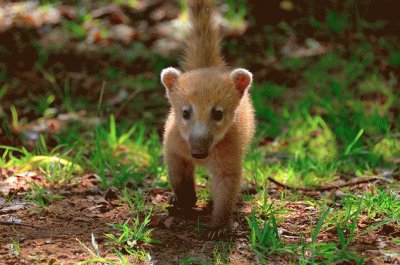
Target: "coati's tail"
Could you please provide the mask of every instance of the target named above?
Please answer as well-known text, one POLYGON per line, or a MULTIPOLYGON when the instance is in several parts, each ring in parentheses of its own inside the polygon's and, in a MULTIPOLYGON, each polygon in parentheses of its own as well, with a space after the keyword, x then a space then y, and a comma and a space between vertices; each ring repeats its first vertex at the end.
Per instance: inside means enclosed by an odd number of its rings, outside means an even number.
POLYGON ((183 69, 186 71, 202 68, 213 67, 224 67, 225 63, 221 55, 220 40, 220 35, 213 18, 214 7, 213 0, 188 0, 189 20, 190 20, 191 28, 190 33, 188 37, 182 65, 183 69))

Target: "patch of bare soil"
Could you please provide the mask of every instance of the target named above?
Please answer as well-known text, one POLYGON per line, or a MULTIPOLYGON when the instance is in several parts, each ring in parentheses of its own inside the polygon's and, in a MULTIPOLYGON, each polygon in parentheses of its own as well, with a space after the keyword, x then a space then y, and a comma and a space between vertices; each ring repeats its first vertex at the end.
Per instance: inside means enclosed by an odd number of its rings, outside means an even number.
POLYGON ((51 204, 43 208, 29 202, 25 202, 17 197, 11 197, 6 200, 1 197, 2 201, 0 205, 0 246, 0 259, 3 264, 31 264, 36 263, 43 264, 60 263, 69 264, 87 259, 92 257, 78 241, 79 240, 91 248, 91 233, 96 238, 101 250, 105 253, 110 250, 102 244, 104 239, 103 233, 111 231, 109 223, 118 223, 128 218, 129 209, 124 205, 117 207, 104 199, 103 195, 92 185, 86 185, 96 179, 87 174, 85 184, 72 186, 59 192, 66 198, 53 200, 51 204), (20 246, 20 251, 15 249, 16 244, 20 246))

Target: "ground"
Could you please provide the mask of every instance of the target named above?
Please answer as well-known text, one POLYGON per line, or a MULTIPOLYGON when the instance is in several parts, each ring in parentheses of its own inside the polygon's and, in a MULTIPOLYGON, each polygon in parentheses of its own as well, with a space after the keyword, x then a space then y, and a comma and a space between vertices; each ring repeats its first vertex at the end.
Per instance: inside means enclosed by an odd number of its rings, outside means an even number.
MULTIPOLYGON (((105 244, 109 240, 103 235, 112 231, 109 225, 133 218, 128 203, 119 200, 115 188, 104 192, 97 188, 98 182, 96 175, 89 174, 77 179, 78 184, 71 184, 56 192, 66 197, 55 200, 44 209, 30 202, 14 199, 8 203, 4 201, 1 211, 2 219, 8 221, 1 224, 7 228, 0 230, 4 247, 0 253, 5 264, 31 264, 35 262, 41 264, 68 264, 90 260, 94 254, 86 249, 93 248, 92 235, 98 245, 97 249, 103 258, 109 262, 115 261, 113 254, 113 247, 105 244)), ((167 201, 172 192, 168 189, 158 188, 146 190, 146 207, 154 207, 149 225, 152 230, 152 238, 158 242, 146 248, 147 252, 139 261, 136 255, 129 259, 131 263, 172 264, 190 264, 207 263, 207 260, 213 260, 217 263, 244 264, 257 264, 257 258, 249 249, 249 229, 245 217, 250 215, 252 204, 240 201, 237 206, 237 215, 233 234, 223 240, 215 242, 208 239, 202 232, 206 231, 211 212, 208 205, 199 205, 191 216, 185 217, 174 212, 159 210, 169 207, 167 201)), ((298 201, 281 200, 282 188, 276 187, 267 190, 270 198, 280 204, 282 212, 276 215, 282 219, 278 229, 279 236, 289 244, 301 244, 301 237, 309 238, 312 231, 307 231, 315 223, 318 207, 311 201, 321 199, 318 192, 307 192, 301 195, 297 194, 298 201)), ((395 255, 398 251, 395 244, 390 241, 394 238, 400 236, 400 232, 396 225, 386 222, 378 228, 364 234, 363 229, 367 228, 373 221, 367 218, 360 218, 356 225, 360 230, 353 244, 352 251, 365 253, 365 264, 394 264, 400 260, 395 255)), ((321 241, 336 239, 336 232, 333 227, 318 235, 321 241)), ((377 180, 370 183, 357 184, 351 189, 359 192, 363 189, 368 190, 370 185, 379 184, 377 180)), ((287 257, 277 255, 266 259, 268 263, 285 263, 287 257)), ((243 187, 242 195, 250 195, 252 191, 243 187)), ((12 170, 8 170, 2 173, 3 180, 12 170)), ((37 181, 41 177, 31 174, 37 181)), ((336 193, 333 188, 330 193, 336 193)))
POLYGON ((202 167, 196 170, 198 204, 192 213, 183 213, 169 205, 170 189, 161 146, 163 125, 169 106, 159 79, 160 70, 168 66, 177 66, 186 30, 186 8, 183 1, 87 1, 10 2, 2 5, 0 14, 0 264, 340 264, 400 264, 400 100, 400 51, 397 14, 392 16, 391 0, 381 5, 348 0, 340 4, 333 1, 299 3, 289 0, 268 3, 271 17, 259 12, 258 1, 223 1, 218 17, 224 37, 223 50, 229 65, 251 69, 255 81, 251 91, 257 118, 257 133, 245 159, 241 193, 238 199, 232 233, 218 241, 206 238, 212 208, 208 189, 209 175, 202 167))

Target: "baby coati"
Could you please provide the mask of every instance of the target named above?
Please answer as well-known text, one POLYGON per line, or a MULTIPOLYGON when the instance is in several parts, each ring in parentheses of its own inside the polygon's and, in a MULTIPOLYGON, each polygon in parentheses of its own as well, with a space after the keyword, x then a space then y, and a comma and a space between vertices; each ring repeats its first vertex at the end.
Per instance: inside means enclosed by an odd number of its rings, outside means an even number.
POLYGON ((164 143, 164 155, 168 168, 169 179, 175 196, 172 202, 175 206, 188 210, 192 209, 196 203, 196 197, 194 177, 195 165, 200 165, 206 167, 211 175, 211 189, 213 202, 212 223, 212 229, 208 235, 212 238, 221 236, 231 228, 231 217, 236 198, 239 192, 242 169, 242 161, 246 150, 253 137, 255 125, 253 106, 248 92, 252 82, 252 75, 248 70, 241 68, 230 70, 221 55, 220 40, 219 32, 213 20, 213 0, 189 0, 188 5, 191 28, 187 41, 182 64, 182 71, 170 67, 163 70, 161 74, 161 80, 166 89, 167 98, 172 106, 165 126, 164 143))

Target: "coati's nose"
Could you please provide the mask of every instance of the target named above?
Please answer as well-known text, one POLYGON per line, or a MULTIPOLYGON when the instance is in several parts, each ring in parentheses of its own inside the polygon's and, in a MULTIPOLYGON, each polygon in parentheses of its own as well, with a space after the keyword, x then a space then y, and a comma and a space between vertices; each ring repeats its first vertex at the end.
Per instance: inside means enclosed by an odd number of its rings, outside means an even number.
POLYGON ((192 152, 191 154, 193 158, 199 159, 203 159, 207 157, 208 156, 208 152, 198 153, 192 152))
POLYGON ((209 151, 213 141, 213 137, 210 132, 208 127, 207 124, 200 122, 196 122, 192 128, 191 128, 189 136, 189 145, 191 152, 192 157, 198 159, 202 159, 206 158, 209 154, 209 151))

